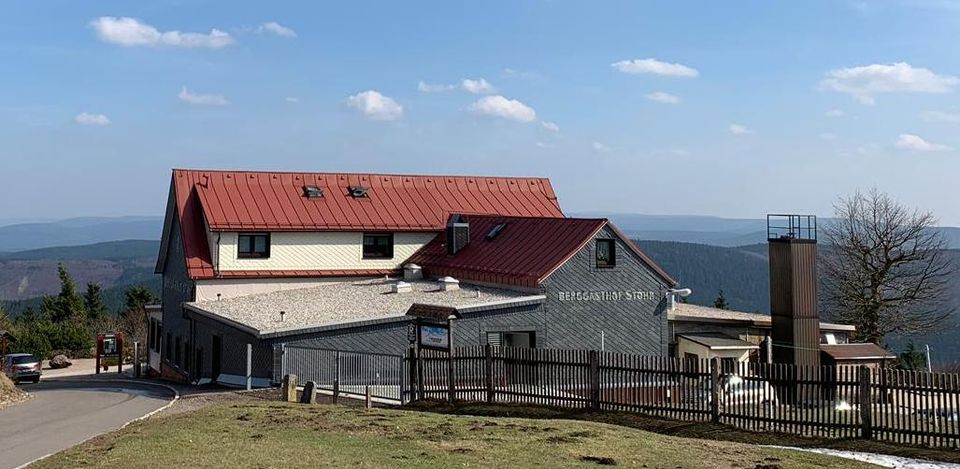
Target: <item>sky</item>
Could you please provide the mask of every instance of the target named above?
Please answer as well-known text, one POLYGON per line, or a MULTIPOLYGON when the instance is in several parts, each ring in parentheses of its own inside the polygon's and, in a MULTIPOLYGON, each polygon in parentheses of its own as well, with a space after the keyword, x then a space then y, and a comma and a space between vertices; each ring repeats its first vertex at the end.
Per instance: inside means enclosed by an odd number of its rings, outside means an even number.
POLYGON ((62 1, 1 3, 0 11, 0 219, 163 214, 171 168, 251 169, 342 172, 549 176, 566 213, 592 211, 758 218, 769 212, 830 215, 837 197, 876 187, 908 205, 935 212, 942 224, 960 227, 960 0, 818 1, 568 1, 406 2, 62 1))

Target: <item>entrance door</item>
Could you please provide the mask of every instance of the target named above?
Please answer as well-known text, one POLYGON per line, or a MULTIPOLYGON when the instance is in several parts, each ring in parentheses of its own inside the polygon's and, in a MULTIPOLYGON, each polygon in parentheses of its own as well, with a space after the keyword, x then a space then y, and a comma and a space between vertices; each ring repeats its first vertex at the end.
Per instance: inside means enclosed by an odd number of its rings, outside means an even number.
POLYGON ((221 337, 216 335, 212 337, 211 362, 211 379, 213 382, 217 382, 221 371, 221 355, 222 341, 221 337))

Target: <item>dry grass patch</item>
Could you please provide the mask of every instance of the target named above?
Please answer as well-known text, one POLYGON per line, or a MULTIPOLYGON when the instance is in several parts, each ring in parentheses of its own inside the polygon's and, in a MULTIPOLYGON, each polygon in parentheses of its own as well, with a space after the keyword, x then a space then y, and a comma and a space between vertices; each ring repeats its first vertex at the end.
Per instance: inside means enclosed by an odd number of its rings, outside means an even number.
POLYGON ((635 467, 702 468, 808 467, 841 468, 873 467, 832 457, 734 443, 673 437, 601 423, 566 420, 546 420, 461 416, 387 409, 364 409, 322 405, 309 406, 264 402, 225 403, 186 413, 148 420, 96 439, 40 462, 37 467, 182 467, 436 467, 593 467, 607 465, 635 467))
POLYGON ((29 398, 30 395, 20 389, 4 374, 0 372, 0 409, 10 406, 23 401, 29 398))

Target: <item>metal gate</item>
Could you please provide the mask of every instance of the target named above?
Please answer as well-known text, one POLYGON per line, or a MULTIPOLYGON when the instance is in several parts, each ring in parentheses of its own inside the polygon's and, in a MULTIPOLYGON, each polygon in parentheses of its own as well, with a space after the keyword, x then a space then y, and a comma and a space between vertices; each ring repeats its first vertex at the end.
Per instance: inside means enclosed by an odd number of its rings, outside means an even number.
POLYGON ((300 384, 310 381, 316 383, 317 389, 343 397, 364 398, 368 389, 372 397, 384 402, 400 404, 406 402, 408 380, 406 376, 405 357, 401 355, 348 351, 300 346, 281 345, 280 350, 281 358, 280 377, 289 374, 296 375, 300 384))

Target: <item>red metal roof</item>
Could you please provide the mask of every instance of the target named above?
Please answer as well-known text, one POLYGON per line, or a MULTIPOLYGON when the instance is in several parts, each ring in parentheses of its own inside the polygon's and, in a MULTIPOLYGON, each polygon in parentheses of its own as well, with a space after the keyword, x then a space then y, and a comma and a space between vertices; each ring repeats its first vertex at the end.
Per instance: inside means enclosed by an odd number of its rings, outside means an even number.
POLYGON ((547 277, 579 251, 605 226, 610 226, 639 257, 670 285, 676 284, 668 275, 605 219, 566 218, 556 217, 516 217, 489 215, 465 215, 462 220, 469 224, 470 241, 464 249, 452 256, 447 254, 445 233, 438 236, 408 260, 420 265, 427 274, 433 276, 450 276, 460 279, 492 284, 536 288, 547 277), (501 223, 506 224, 497 236, 490 240, 486 238, 491 229, 501 223))
POLYGON ((450 213, 490 213, 529 216, 563 216, 549 180, 540 178, 523 178, 362 174, 241 172, 175 170, 175 178, 192 180, 211 230, 353 230, 362 229, 435 231, 441 229, 450 213), (304 185, 315 185, 323 189, 323 197, 310 199, 303 196, 304 185), (350 186, 368 187, 368 197, 354 198, 347 193, 350 186))
MULTIPOLYGON (((440 231, 451 213, 492 213, 522 216, 564 216, 548 178, 536 178, 318 173, 295 173, 174 169, 173 186, 189 276, 196 279, 230 275, 235 273, 214 272, 207 240, 207 230, 220 231, 266 230, 273 231, 330 231, 363 230, 440 231), (310 199, 303 196, 304 185, 315 185, 323 189, 323 197, 310 199), (368 198, 354 198, 348 194, 348 186, 368 187, 368 198)), ((258 276, 290 276, 286 274, 258 271, 258 276)), ((300 271, 296 276, 311 276, 309 271, 300 271)))

